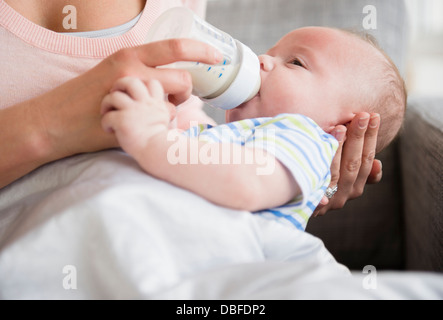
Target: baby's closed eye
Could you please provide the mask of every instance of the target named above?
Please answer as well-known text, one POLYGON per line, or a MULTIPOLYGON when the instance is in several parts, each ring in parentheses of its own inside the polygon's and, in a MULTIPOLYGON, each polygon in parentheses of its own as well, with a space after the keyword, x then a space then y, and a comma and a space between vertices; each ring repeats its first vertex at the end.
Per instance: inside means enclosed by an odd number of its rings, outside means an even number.
POLYGON ((305 68, 304 67, 304 66, 300 60, 296 58, 292 60, 291 63, 292 64, 297 66, 305 68))

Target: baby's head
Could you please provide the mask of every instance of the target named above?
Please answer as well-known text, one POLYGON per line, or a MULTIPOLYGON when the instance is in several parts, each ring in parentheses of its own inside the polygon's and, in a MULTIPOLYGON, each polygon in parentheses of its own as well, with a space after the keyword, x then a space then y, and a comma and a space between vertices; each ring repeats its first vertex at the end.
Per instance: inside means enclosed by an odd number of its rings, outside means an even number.
POLYGON ((235 109, 228 111, 226 116, 228 122, 251 118, 275 116, 282 113, 297 113, 307 115, 328 133, 337 125, 347 125, 359 112, 378 113, 381 117, 381 125, 378 138, 377 153, 385 148, 397 135, 402 125, 406 107, 407 96, 404 83, 396 67, 389 57, 370 39, 342 30, 318 27, 309 27, 295 30, 284 37, 264 55, 260 56, 262 85, 259 93, 255 98, 235 109))

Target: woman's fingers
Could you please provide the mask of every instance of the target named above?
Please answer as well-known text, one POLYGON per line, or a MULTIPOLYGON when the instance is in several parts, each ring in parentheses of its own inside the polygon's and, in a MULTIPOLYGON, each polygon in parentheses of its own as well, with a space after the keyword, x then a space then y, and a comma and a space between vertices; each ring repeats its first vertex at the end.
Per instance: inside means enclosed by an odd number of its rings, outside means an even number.
POLYGON ((363 194, 364 189, 373 168, 373 164, 375 159, 377 144, 378 133, 380 122, 380 114, 371 114, 365 136, 362 154, 361 157, 361 164, 359 172, 356 180, 354 184, 354 197, 357 197, 363 194))
POLYGON ((192 91, 192 79, 188 71, 183 70, 169 69, 162 69, 146 68, 144 73, 142 73, 141 78, 146 84, 152 79, 156 79, 161 83, 165 93, 169 95, 169 101, 175 105, 181 104, 190 98, 192 91))
POLYGON ((373 163, 372 169, 367 181, 368 184, 375 184, 379 183, 382 179, 383 174, 382 167, 382 162, 379 160, 375 160, 373 163))
POLYGON ((149 80, 156 79, 161 83, 165 91, 169 96, 169 101, 177 105, 183 103, 190 97, 192 90, 192 80, 189 72, 184 70, 157 68, 177 61, 195 61, 210 64, 215 64, 221 62, 223 58, 220 52, 211 46, 199 41, 188 39, 172 39, 147 44, 138 47, 122 49, 113 55, 110 59, 106 59, 107 63, 103 63, 102 67, 110 70, 114 70, 117 77, 115 80, 129 76, 138 78, 142 80, 147 84, 149 80))
POLYGON ((114 85, 111 90, 111 93, 119 91, 125 93, 134 100, 139 101, 144 101, 147 95, 149 94, 147 88, 142 81, 136 78, 132 77, 125 77, 116 81, 114 85))
POLYGON ((199 41, 188 39, 172 39, 150 43, 136 48, 137 56, 147 67, 156 67, 180 61, 196 61, 208 64, 216 64, 222 61, 223 57, 221 53, 218 50, 211 46, 199 41))
POLYGON ((323 199, 315 212, 315 215, 323 215, 329 210, 342 208, 347 201, 362 196, 366 183, 377 183, 381 180, 382 174, 382 163, 374 158, 376 153, 378 132, 380 125, 380 114, 359 113, 348 126, 347 137, 346 141, 342 148, 342 153, 337 155, 332 164, 331 169, 332 177, 330 187, 338 186, 338 190, 334 196, 329 200, 323 199), (337 172, 337 162, 340 161, 340 166, 337 172))
MULTIPOLYGON (((347 200, 352 199, 356 197, 354 193, 355 184, 360 173, 362 162, 362 158, 365 142, 366 133, 371 115, 367 113, 358 113, 348 127, 348 133, 346 142, 344 145, 343 150, 342 161, 340 171, 339 190, 334 197, 334 201, 341 207, 345 204, 347 200)), ((366 177, 369 175, 368 171, 366 177)))
POLYGON ((155 78, 161 82, 165 91, 169 96, 169 101, 177 106, 189 99, 192 91, 192 80, 190 74, 186 71, 182 70, 162 69, 152 69, 155 67, 161 66, 180 61, 195 61, 208 64, 216 64, 222 61, 223 57, 218 50, 211 46, 199 41, 188 39, 172 39, 156 42, 141 46, 136 48, 137 56, 140 60, 149 70, 147 70, 145 80, 147 77, 151 79, 155 73, 155 78), (155 70, 156 72, 147 72, 155 70))
POLYGON ((346 138, 347 128, 343 126, 337 126, 332 133, 333 136, 338 140, 339 144, 336 154, 332 162, 331 167, 331 181, 330 186, 335 186, 337 185, 340 178, 340 170, 342 157, 343 147, 346 138))
POLYGON ((125 93, 121 91, 115 91, 111 93, 107 95, 106 95, 102 101, 101 108, 101 115, 103 115, 111 111, 115 110, 119 110, 127 108, 132 103, 132 99, 125 93))
MULTIPOLYGON (((342 155, 343 146, 346 139, 347 128, 343 126, 338 126, 332 131, 332 135, 336 138, 339 143, 339 147, 338 148, 335 156, 332 162, 331 169, 331 181, 329 187, 333 187, 337 186, 340 178, 340 170, 342 155)), ((314 218, 316 216, 323 215, 326 213, 328 206, 330 202, 328 198, 325 195, 313 214, 314 218)))

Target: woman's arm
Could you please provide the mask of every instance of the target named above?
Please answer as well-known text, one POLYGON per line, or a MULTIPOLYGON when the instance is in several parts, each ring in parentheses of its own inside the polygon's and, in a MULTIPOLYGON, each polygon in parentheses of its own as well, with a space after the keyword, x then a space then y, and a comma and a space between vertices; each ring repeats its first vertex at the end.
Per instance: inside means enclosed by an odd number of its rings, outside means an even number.
POLYGON ((0 189, 13 181, 47 162, 45 159, 49 146, 46 142, 47 140, 42 129, 43 125, 42 118, 39 111, 38 101, 27 101, 11 108, 0 110, 0 148, 1 152, 0 159, 0 189))
POLYGON ((199 61, 210 64, 214 64, 220 61, 222 57, 214 48, 196 41, 184 40, 169 40, 145 45, 140 47, 124 49, 106 59, 94 68, 82 75, 41 96, 0 111, 0 150, 2 150, 0 160, 0 188, 5 186, 46 163, 79 153, 92 152, 114 147, 118 145, 114 135, 105 133, 101 128, 100 104, 103 98, 109 91, 116 80, 125 76, 135 76, 146 82, 154 78, 161 82, 172 103, 180 104, 189 98, 192 90, 192 83, 189 73, 179 70, 159 70, 154 67, 178 61, 199 61))

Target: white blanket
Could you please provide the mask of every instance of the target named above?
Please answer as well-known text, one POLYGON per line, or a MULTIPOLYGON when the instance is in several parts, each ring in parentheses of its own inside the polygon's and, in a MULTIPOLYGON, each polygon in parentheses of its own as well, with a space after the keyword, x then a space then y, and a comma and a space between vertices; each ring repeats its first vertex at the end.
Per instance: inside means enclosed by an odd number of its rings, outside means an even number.
POLYGON ((365 288, 365 275, 353 275, 330 255, 320 240, 310 235, 264 219, 251 213, 230 210, 216 206, 193 194, 152 178, 143 172, 131 158, 118 150, 73 157, 47 165, 0 191, 0 298, 7 299, 233 299, 379 298, 384 299, 443 298, 443 280, 440 276, 428 274, 377 274, 377 290, 365 288))

